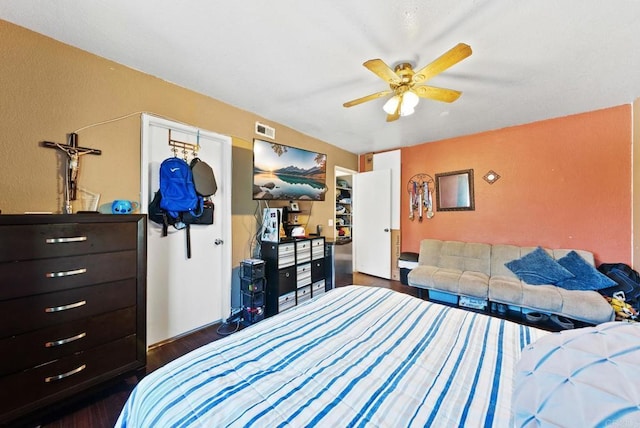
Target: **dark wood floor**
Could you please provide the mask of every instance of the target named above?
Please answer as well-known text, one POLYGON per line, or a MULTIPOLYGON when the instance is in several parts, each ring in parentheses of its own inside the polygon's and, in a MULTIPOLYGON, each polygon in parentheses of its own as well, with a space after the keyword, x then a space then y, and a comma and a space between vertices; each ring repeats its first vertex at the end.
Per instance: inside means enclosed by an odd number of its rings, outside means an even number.
MULTIPOLYGON (((51 412, 41 426, 49 428, 83 428, 87 427, 96 428, 112 428, 116 421, 124 404, 136 383, 137 378, 133 377, 104 390, 98 395, 84 400, 74 405, 51 412)), ((217 340, 224 336, 218 333, 219 324, 211 326, 157 347, 148 351, 147 358, 147 373, 151 372, 172 360, 211 341, 217 340)), ((403 285, 398 281, 393 281, 356 273, 353 279, 354 284, 382 287, 417 296, 416 289, 403 285)), ((224 326, 221 332, 225 332, 228 326, 224 326)))

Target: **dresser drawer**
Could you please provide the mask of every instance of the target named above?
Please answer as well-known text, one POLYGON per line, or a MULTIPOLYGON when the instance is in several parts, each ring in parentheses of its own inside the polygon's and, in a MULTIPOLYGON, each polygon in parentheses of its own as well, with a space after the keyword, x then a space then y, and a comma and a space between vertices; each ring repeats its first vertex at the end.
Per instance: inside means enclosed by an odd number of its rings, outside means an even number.
POLYGON ((46 293, 93 284, 109 282, 130 278, 135 278, 137 274, 136 252, 131 250, 121 252, 76 256, 8 263, 0 263, 0 300, 8 299, 42 293, 46 293))
POLYGON ((136 333, 136 307, 130 307, 92 317, 86 318, 52 327, 46 328, 0 340, 0 376, 24 370, 80 351, 98 346, 136 333))
POLYGON ((311 290, 311 285, 297 289, 297 304, 299 304, 306 301, 310 299, 312 295, 311 290))
POLYGON ((127 372, 136 366, 136 339, 135 334, 127 337, 90 350, 67 357, 20 373, 0 378, 0 415, 8 420, 31 409, 56 402, 61 397, 83 389, 102 380, 127 372))
POLYGON ((130 222, 128 223, 73 223, 51 224, 21 225, 6 225, 0 226, 0 261, 11 261, 58 257, 135 249, 137 245, 137 223, 130 222))
POLYGON ((325 278, 325 273, 324 258, 320 259, 314 260, 311 263, 311 271, 312 281, 315 282, 325 278))
POLYGON ((295 264, 295 247, 293 243, 289 243, 287 244, 282 244, 278 245, 278 268, 283 268, 291 266, 295 264))
POLYGON ((300 241, 296 241, 295 245, 296 253, 296 263, 298 264, 310 261, 311 259, 311 241, 307 240, 300 241))
POLYGON ((316 297, 325 293, 326 286, 324 278, 312 284, 312 297, 316 297))
POLYGON ((0 338, 23 333, 45 327, 56 325, 107 312, 136 305, 136 279, 129 279, 116 282, 52 293, 43 294, 0 302, 0 338))
POLYGON ((278 312, 282 312, 295 306, 296 306, 296 292, 294 291, 278 297, 278 312))
POLYGON ((284 269, 279 270, 278 275, 278 295, 286 294, 296 290, 296 266, 291 266, 284 269))
POLYGON ((319 259, 324 258, 325 254, 325 251, 324 238, 315 238, 311 240, 312 244, 312 260, 316 260, 319 259))
POLYGON ((310 285, 312 281, 311 278, 311 263, 307 263, 305 264, 296 266, 296 282, 297 288, 304 287, 302 286, 310 285))

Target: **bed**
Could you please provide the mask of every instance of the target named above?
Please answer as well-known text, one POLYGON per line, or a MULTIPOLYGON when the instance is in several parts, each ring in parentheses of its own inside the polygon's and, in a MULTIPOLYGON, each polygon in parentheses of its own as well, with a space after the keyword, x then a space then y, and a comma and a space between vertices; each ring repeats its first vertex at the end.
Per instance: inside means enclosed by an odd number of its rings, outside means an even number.
POLYGON ((564 331, 546 336, 524 348, 522 357, 516 365, 512 406, 512 413, 515 427, 640 427, 640 323, 608 322, 596 326, 564 331))
POLYGON ((332 290, 321 296, 184 355, 143 378, 128 399, 116 423, 117 427, 255 426, 259 427, 356 426, 438 426, 501 427, 510 425, 513 382, 516 364, 525 346, 550 333, 493 317, 424 301, 389 289, 352 285, 332 290))

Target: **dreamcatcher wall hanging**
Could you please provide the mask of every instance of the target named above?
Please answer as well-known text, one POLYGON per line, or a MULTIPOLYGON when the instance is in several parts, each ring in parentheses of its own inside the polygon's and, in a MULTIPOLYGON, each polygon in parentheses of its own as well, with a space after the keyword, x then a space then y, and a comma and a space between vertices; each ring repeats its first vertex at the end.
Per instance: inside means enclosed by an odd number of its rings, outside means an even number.
POLYGON ((420 222, 422 221, 424 216, 429 219, 434 216, 433 205, 433 193, 435 184, 434 180, 429 174, 415 174, 408 182, 407 189, 409 196, 410 207, 409 214, 409 219, 413 220, 417 217, 420 222))

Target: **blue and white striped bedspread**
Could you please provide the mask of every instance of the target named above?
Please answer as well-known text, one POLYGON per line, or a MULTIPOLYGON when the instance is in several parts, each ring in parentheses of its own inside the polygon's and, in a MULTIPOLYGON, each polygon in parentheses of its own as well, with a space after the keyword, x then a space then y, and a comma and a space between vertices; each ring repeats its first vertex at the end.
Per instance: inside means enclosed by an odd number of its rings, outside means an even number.
POLYGON ((514 369, 523 347, 547 332, 479 314, 427 302, 388 289, 360 286, 349 286, 333 290, 319 297, 196 350, 151 373, 135 387, 118 420, 116 427, 197 427, 244 426, 267 427, 426 426, 442 427, 465 426, 509 426, 514 369))

